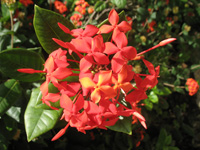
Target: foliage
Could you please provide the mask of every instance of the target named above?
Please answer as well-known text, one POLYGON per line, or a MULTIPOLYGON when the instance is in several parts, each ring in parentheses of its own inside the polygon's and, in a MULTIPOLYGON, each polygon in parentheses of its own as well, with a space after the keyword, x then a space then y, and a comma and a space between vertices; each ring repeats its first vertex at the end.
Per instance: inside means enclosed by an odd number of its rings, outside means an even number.
MULTIPOLYGON (((16 0, 16 3, 12 4, 8 7, 5 3, 1 3, 0 36, 0 75, 1 79, 0 90, 0 125, 1 129, 0 136, 0 149, 4 150, 8 149, 12 150, 23 149, 107 149, 134 149, 138 145, 137 149, 154 149, 158 150, 163 149, 170 149, 174 150, 183 149, 199 149, 199 120, 199 109, 196 103, 197 95, 189 96, 189 92, 185 83, 188 78, 195 78, 199 81, 198 71, 200 62, 199 58, 200 38, 199 24, 200 10, 198 0, 163 0, 159 1, 155 0, 108 0, 104 1, 100 0, 89 0, 87 1, 90 6, 85 7, 85 14, 74 9, 78 6, 74 0, 61 0, 67 7, 67 11, 61 12, 55 8, 54 0, 32 0, 37 6, 30 4, 26 6, 21 2, 16 0), (78 132, 74 128, 69 128, 64 136, 58 141, 50 142, 51 138, 62 128, 66 125, 64 121, 58 121, 62 111, 51 110, 39 101, 34 101, 35 99, 39 100, 40 95, 39 88, 44 79, 44 74, 24 74, 17 72, 17 69, 24 68, 32 68, 36 70, 43 70, 43 65, 48 56, 48 54, 60 47, 51 38, 56 38, 67 42, 71 40, 72 36, 66 34, 57 26, 57 22, 60 22, 71 30, 76 27, 84 27, 89 24, 96 25, 107 22, 106 18, 112 7, 116 9, 118 13, 124 11, 127 20, 132 22, 132 29, 127 35, 129 45, 136 47, 138 54, 143 50, 158 44, 162 40, 168 38, 174 37, 178 40, 172 43, 154 50, 143 55, 156 66, 160 65, 159 83, 147 93, 148 98, 140 102, 142 107, 142 113, 146 119, 147 131, 141 125, 133 125, 123 128, 123 122, 118 122, 119 126, 112 127, 108 130, 94 129, 83 134, 78 132), (81 18, 75 21, 70 17, 76 14, 80 14, 81 18), (13 17, 13 28, 10 22, 11 17, 9 12, 11 12, 13 17), (92 13, 88 13, 89 8, 94 9, 92 13), (50 126, 45 126, 46 123, 52 125, 50 126)), ((130 63, 136 73, 145 74, 147 69, 141 61, 134 61, 130 63)), ((127 124, 131 122, 129 118, 126 118, 127 124)), ((53 87, 52 91, 57 90, 53 87)))

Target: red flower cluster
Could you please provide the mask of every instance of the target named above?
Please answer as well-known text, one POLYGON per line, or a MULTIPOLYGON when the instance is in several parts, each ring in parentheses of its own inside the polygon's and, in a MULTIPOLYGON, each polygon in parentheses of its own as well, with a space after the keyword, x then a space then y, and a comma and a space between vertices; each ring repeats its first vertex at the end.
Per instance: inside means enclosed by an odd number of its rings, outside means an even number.
POLYGON ((85 0, 78 0, 80 1, 76 1, 75 6, 76 4, 75 11, 81 12, 80 13, 83 15, 87 14, 86 13, 86 7, 90 6, 89 5, 87 1, 86 3, 85 0))
POLYGON ((65 42, 58 39, 52 39, 59 45, 69 50, 59 49, 50 54, 44 65, 44 71, 29 69, 20 69, 17 71, 28 73, 46 73, 46 81, 41 85, 40 89, 42 93, 42 101, 54 110, 59 109, 53 105, 55 102, 59 102, 62 109, 63 107, 63 114, 61 119, 63 119, 68 122, 66 126, 57 133, 52 140, 56 140, 63 135, 69 126, 77 128, 78 131, 85 133, 85 130, 96 128, 106 129, 107 126, 112 126, 119 120, 119 116, 123 116, 125 117, 132 116, 133 121, 132 123, 139 121, 146 129, 145 119, 141 114, 141 108, 138 107, 138 103, 142 100, 147 98, 146 92, 149 88, 153 88, 158 82, 157 78, 159 74, 159 66, 154 68, 153 64, 139 56, 144 53, 160 46, 163 46, 175 40, 174 38, 165 40, 161 42, 157 45, 143 52, 138 54, 135 48, 131 46, 128 46, 128 41, 125 33, 131 30, 131 27, 129 23, 125 21, 119 22, 119 17, 116 11, 113 9, 109 14, 108 18, 110 25, 103 25, 99 28, 92 25, 87 25, 85 29, 76 29, 70 30, 62 24, 58 23, 59 27, 66 33, 74 37, 70 42, 65 42), (149 71, 149 74, 138 74, 134 72, 132 66, 127 62, 141 58, 149 71), (112 33, 111 40, 107 42, 103 41, 102 33, 112 33), (49 84, 53 84, 58 89, 56 93, 50 93, 48 88, 49 84), (78 60, 73 60, 66 57, 67 53, 72 56, 77 55, 78 60), (66 80, 73 76, 78 77, 77 81, 66 80))
POLYGON ((56 10, 57 9, 58 10, 60 14, 62 14, 67 11, 67 9, 66 4, 62 3, 61 1, 55 0, 54 5, 56 10))
POLYGON ((74 13, 73 16, 70 17, 70 19, 73 23, 75 26, 80 26, 82 25, 82 21, 79 20, 86 14, 86 10, 87 8, 89 14, 93 13, 94 9, 92 6, 90 7, 89 8, 90 5, 84 0, 79 0, 75 2, 76 7, 75 7, 74 11, 78 12, 79 13, 74 13), (88 10, 87 7, 89 7, 88 10))
POLYGON ((20 4, 21 3, 26 7, 31 4, 34 4, 32 0, 19 0, 20 4))
POLYGON ((81 14, 79 14, 76 13, 70 17, 70 19, 73 23, 75 26, 81 26, 82 25, 82 21, 79 20, 83 17, 81 14))
POLYGON ((199 85, 198 85, 197 81, 196 81, 192 78, 188 78, 186 82, 187 87, 188 85, 189 95, 192 96, 197 93, 198 89, 199 89, 199 85))

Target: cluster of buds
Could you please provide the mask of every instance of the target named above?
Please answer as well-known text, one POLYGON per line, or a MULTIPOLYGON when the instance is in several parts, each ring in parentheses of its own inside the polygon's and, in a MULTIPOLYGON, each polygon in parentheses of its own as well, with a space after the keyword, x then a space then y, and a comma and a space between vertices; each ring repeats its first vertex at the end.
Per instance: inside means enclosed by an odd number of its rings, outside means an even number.
POLYGON ((155 29, 154 28, 157 24, 156 25, 156 21, 154 21, 154 20, 149 23, 147 19, 146 22, 143 22, 142 25, 144 28, 146 24, 147 26, 147 30, 148 34, 149 32, 153 32, 155 29))
POLYGON ((75 26, 81 26, 82 25, 82 21, 79 20, 83 17, 81 14, 76 13, 70 17, 70 19, 73 23, 75 26))
POLYGON ((17 70, 24 73, 46 73, 46 81, 41 85, 40 89, 42 93, 42 102, 44 103, 53 109, 57 110, 62 107, 63 111, 63 114, 61 118, 67 122, 67 125, 56 134, 52 140, 56 140, 64 134, 69 126, 74 127, 79 131, 85 133, 86 130, 90 130, 96 128, 105 129, 109 126, 113 126, 118 121, 121 116, 126 117, 132 117, 132 124, 133 124, 139 121, 145 129, 147 128, 144 117, 141 114, 141 109, 138 103, 147 98, 146 91, 149 89, 154 87, 158 82, 159 70, 160 66, 154 67, 152 63, 144 59, 143 54, 160 46, 163 46, 177 39, 173 38, 162 41, 157 45, 138 54, 136 48, 132 46, 128 46, 128 41, 125 33, 126 33, 132 29, 129 23, 126 21, 119 22, 119 17, 116 11, 112 9, 109 14, 108 20, 110 24, 105 24, 98 28, 93 25, 87 25, 84 30, 83 28, 70 30, 62 24, 58 23, 59 27, 67 34, 70 34, 73 38, 70 42, 66 42, 53 38, 56 43, 67 50, 64 50, 60 48, 51 53, 45 63, 43 71, 25 68, 17 70), (135 61, 141 59, 148 70, 149 74, 143 74, 135 73, 132 66, 128 64, 131 61, 135 61), (111 34, 109 41, 104 42, 102 34, 111 34), (50 84, 57 88, 56 92, 51 93, 48 87, 50 84), (60 103, 59 107, 55 107, 54 103, 60 103), (69 59, 70 55, 73 58, 78 58, 77 60, 69 59), (73 77, 76 80, 69 80, 73 77))
POLYGON ((199 88, 198 82, 192 78, 188 78, 186 82, 186 84, 188 87, 189 95, 192 96, 198 92, 199 88))
POLYGON ((66 2, 64 3, 60 2, 62 1, 55 0, 54 5, 56 10, 58 10, 60 14, 62 14, 68 10, 66 6, 66 2))
POLYGON ((93 13, 94 9, 92 6, 90 7, 89 8, 90 5, 84 0, 79 0, 75 2, 76 7, 75 8, 74 10, 77 12, 81 13, 80 14, 76 13, 74 13, 74 15, 70 17, 70 19, 73 23, 75 26, 80 26, 82 25, 82 21, 79 20, 84 17, 82 16, 86 14, 86 10, 87 8, 89 14, 93 13), (87 7, 89 7, 88 10, 87 7))
POLYGON ((85 0, 78 0, 80 1, 76 1, 75 6, 76 4, 75 11, 76 11, 82 14, 83 15, 87 14, 86 13, 86 8, 90 6, 89 5, 87 1, 86 3, 85 0))
POLYGON ((15 0, 0 0, 4 3, 6 3, 6 5, 10 6, 10 5, 15 3, 17 1, 15 0))

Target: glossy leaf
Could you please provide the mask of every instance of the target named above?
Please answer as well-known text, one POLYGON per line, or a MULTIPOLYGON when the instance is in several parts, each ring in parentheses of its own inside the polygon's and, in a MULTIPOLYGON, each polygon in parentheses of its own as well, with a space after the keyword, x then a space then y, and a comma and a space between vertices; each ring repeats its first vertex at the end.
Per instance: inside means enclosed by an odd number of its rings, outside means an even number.
POLYGON ((25 112, 24 118, 25 120, 25 127, 28 141, 30 141, 35 138, 43 134, 52 129, 58 120, 62 112, 61 110, 57 111, 58 110, 47 110, 40 108, 36 108, 35 106, 37 102, 37 100, 40 100, 42 95, 39 88, 32 90, 32 92, 31 97, 25 112))
POLYGON ((151 102, 154 103, 158 103, 158 99, 159 101, 158 96, 153 92, 155 91, 151 91, 148 97, 151 102))
POLYGON ((121 132, 131 135, 132 133, 132 122, 131 124, 132 120, 131 117, 124 117, 123 119, 119 119, 116 123, 115 125, 107 127, 108 128, 114 131, 121 132))
POLYGON ((103 1, 99 1, 95 4, 94 9, 95 7, 95 11, 99 12, 104 10, 106 7, 106 3, 103 1))
POLYGON ((5 21, 9 20, 10 16, 9 10, 6 4, 2 3, 4 4, 1 4, 1 8, 2 16, 1 21, 5 21))
POLYGON ((21 88, 18 81, 17 81, 13 79, 7 81, 6 82, 1 84, 0 87, 0 115, 1 116, 16 102, 21 95, 21 88))
POLYGON ((164 95, 162 96, 167 95, 168 95, 172 93, 169 88, 162 86, 156 86, 153 88, 153 92, 157 95, 164 95))
POLYGON ((117 6, 117 8, 121 9, 125 8, 127 1, 128 0, 111 0, 111 2, 117 6))
POLYGON ((21 107, 16 107, 12 106, 6 113, 6 114, 18 122, 20 122, 20 121, 21 107))
POLYGON ((44 61, 40 55, 34 52, 25 50, 26 49, 11 49, 9 50, 5 50, 0 53, 0 71, 10 78, 13 78, 21 81, 30 82, 36 81, 41 79, 41 75, 39 74, 27 74, 18 72, 17 69, 24 68, 30 68, 38 70, 43 70, 43 67, 44 61))
POLYGON ((151 111, 153 108, 153 104, 149 99, 145 99, 144 101, 145 107, 146 109, 151 111))
POLYGON ((59 22, 69 28, 70 30, 75 28, 74 27, 73 24, 66 19, 61 15, 52 11, 41 8, 35 5, 35 10, 34 21, 33 23, 37 37, 40 43, 44 49, 47 53, 50 53, 55 50, 59 48, 60 46, 51 39, 54 38, 55 38, 66 42, 71 40, 71 35, 67 34, 59 28, 58 24, 57 23, 59 22))

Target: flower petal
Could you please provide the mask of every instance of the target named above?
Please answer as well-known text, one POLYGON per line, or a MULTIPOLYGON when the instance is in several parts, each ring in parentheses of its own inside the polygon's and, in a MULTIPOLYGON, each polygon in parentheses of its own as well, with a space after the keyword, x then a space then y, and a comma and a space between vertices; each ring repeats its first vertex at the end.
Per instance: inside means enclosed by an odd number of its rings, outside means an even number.
POLYGON ((44 65, 44 70, 48 72, 46 73, 50 73, 53 72, 55 68, 54 61, 53 57, 51 55, 46 61, 44 65))
POLYGON ((87 25, 85 29, 82 34, 83 37, 87 36, 90 37, 94 36, 98 31, 99 30, 96 26, 92 25, 87 25))
POLYGON ((93 88, 97 85, 91 80, 92 79, 88 77, 84 77, 78 80, 80 81, 80 82, 83 87, 88 89, 89 88, 93 88))
POLYGON ((93 59, 91 55, 87 55, 81 59, 80 62, 80 71, 83 72, 87 72, 94 63, 93 59))
POLYGON ((118 25, 119 30, 126 33, 126 32, 131 30, 132 28, 128 22, 124 21, 123 21, 119 24, 118 25))
POLYGON ((134 59, 136 57, 137 53, 136 49, 134 47, 130 46, 126 47, 124 47, 121 52, 123 56, 130 60, 134 59))
POLYGON ((110 25, 102 25, 99 29, 98 34, 107 33, 109 33, 113 31, 114 27, 110 25))
POLYGON ((119 52, 117 53, 113 56, 113 57, 111 61, 112 70, 116 73, 118 73, 121 69, 125 63, 125 61, 120 52, 119 52))
POLYGON ((71 42, 78 51, 84 53, 90 53, 91 51, 91 46, 87 41, 83 39, 77 39, 79 38, 75 39, 71 39, 73 40, 71 42))
POLYGON ((91 99, 94 103, 98 103, 100 101, 101 97, 101 95, 99 89, 95 89, 91 94, 91 99))
POLYGON ((62 24, 58 22, 58 25, 65 33, 69 34, 73 34, 72 33, 69 28, 68 28, 62 24))
POLYGON ((119 20, 119 17, 117 12, 113 9, 112 9, 109 14, 108 19, 110 23, 110 24, 114 26, 118 24, 119 20))
POLYGON ((142 59, 148 69, 149 73, 153 75, 155 75, 156 72, 155 72, 153 64, 148 61, 144 59, 142 59))
POLYGON ((64 93, 63 92, 60 98, 60 106, 68 111, 70 111, 70 113, 73 107, 73 103, 71 99, 64 93))
POLYGON ((67 68, 57 68, 52 74, 52 76, 56 78, 57 79, 64 79, 71 75, 72 73, 71 69, 67 68))
POLYGON ((54 38, 52 38, 57 44, 63 47, 68 49, 73 50, 75 49, 73 45, 72 44, 68 42, 64 42, 58 39, 54 38))
POLYGON ((115 36, 117 37, 113 39, 116 44, 118 47, 119 48, 123 48, 123 47, 127 46, 128 42, 127 38, 125 34, 126 33, 120 32, 115 36))
POLYGON ((108 54, 109 55, 116 53, 119 49, 119 48, 115 46, 116 45, 110 42, 106 42, 105 44, 105 48, 104 53, 108 54))
POLYGON ((112 71, 111 70, 109 71, 101 71, 99 75, 98 82, 99 87, 101 85, 102 85, 111 83, 112 71))
POLYGON ((110 62, 108 57, 104 54, 99 52, 96 52, 92 54, 94 58, 95 61, 99 64, 109 64, 110 62))

